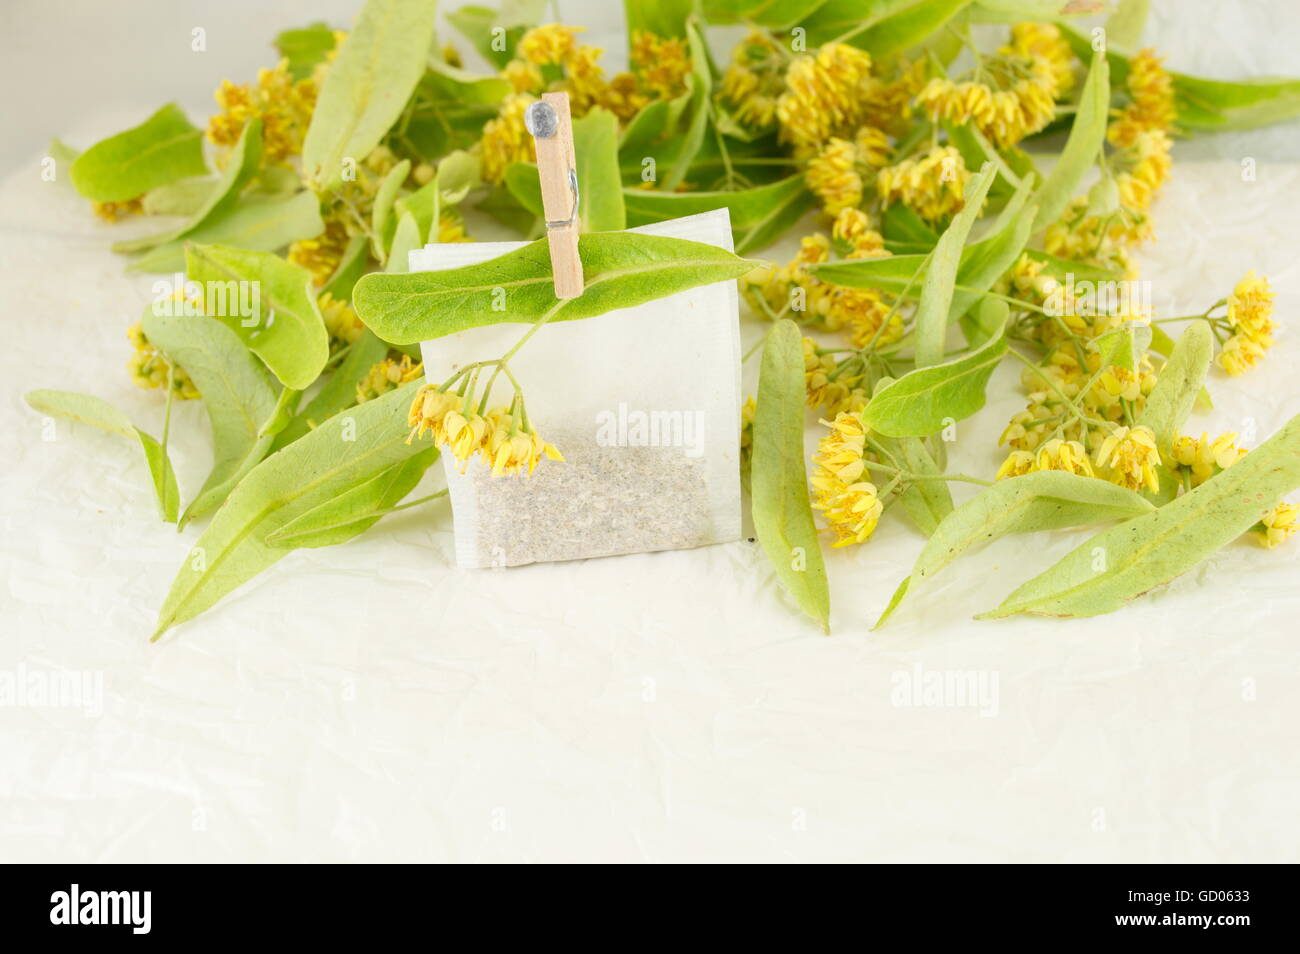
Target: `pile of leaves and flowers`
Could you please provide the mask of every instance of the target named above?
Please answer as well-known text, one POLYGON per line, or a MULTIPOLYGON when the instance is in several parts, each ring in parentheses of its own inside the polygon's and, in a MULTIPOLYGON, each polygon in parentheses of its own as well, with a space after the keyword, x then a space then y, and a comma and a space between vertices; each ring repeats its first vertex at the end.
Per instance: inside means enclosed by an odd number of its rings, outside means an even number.
POLYGON ((167 216, 168 228, 112 246, 135 272, 186 275, 125 329, 126 364, 134 384, 161 394, 161 440, 100 399, 53 390, 27 396, 37 410, 88 422, 141 443, 164 521, 207 521, 161 610, 156 636, 201 612, 293 549, 342 544, 390 513, 440 496, 406 500, 442 448, 462 462, 481 456, 497 475, 528 473, 563 454, 533 428, 509 359, 546 322, 585 318, 716 281, 737 280, 753 315, 772 324, 761 349, 758 392, 741 415, 742 472, 758 538, 795 602, 826 628, 831 614, 822 546, 862 546, 895 504, 929 540, 883 615, 969 547, 1005 534, 1113 523, 984 615, 1109 613, 1248 532, 1269 548, 1295 534, 1297 508, 1282 499, 1300 483, 1300 418, 1248 453, 1231 433, 1197 436, 1186 424, 1213 367, 1235 377, 1266 358, 1275 330, 1269 281, 1252 273, 1196 316, 1157 317, 1127 289, 1139 278, 1133 251, 1152 239, 1151 209, 1171 173, 1175 138, 1274 122, 1300 113, 1300 80, 1221 82, 1169 72, 1153 49, 1132 50, 1146 4, 1040 0, 627 0, 629 71, 609 74, 581 28, 542 22, 544 3, 466 6, 446 14, 458 37, 435 36, 436 0, 367 0, 347 33, 318 23, 277 36, 278 61, 248 83, 222 82, 204 129, 173 105, 81 152, 56 141, 51 152, 102 219, 167 216), (527 106, 549 90, 567 91, 573 109, 588 294, 565 302, 554 298, 527 106), (1009 359, 1020 367, 1026 405, 1002 431, 1003 462, 984 477, 947 473, 943 430, 981 410, 992 371, 1009 359), (403 276, 408 252, 429 242, 469 242, 471 219, 489 217, 535 243, 492 262, 492 287, 511 285, 509 309, 494 308, 474 269, 403 276), (426 383, 415 345, 456 330, 505 321, 530 325, 511 351, 426 383), (184 504, 166 452, 173 400, 202 400, 212 426, 213 468, 184 504), (737 253, 622 230, 717 208, 729 209, 737 253), (785 265, 745 259, 810 220, 817 226, 785 265), (715 25, 746 28, 728 59, 716 58, 707 41, 715 25), (500 374, 515 388, 510 403, 488 408, 487 395, 500 374), (492 71, 467 70, 454 42, 468 42, 492 71), (959 507, 947 488, 954 480, 982 487, 959 507), (802 439, 807 426, 821 429, 809 472, 802 439))

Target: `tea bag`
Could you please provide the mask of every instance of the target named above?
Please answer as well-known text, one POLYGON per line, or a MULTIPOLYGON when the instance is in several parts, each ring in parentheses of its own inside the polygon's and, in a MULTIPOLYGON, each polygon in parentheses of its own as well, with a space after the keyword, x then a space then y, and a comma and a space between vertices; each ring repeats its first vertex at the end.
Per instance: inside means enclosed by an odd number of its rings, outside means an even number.
MULTIPOLYGON (((741 528, 739 470, 740 356, 736 283, 729 280, 591 318, 544 326, 510 359, 510 369, 525 393, 531 423, 566 459, 542 461, 531 475, 494 475, 477 454, 463 466, 448 454, 442 455, 453 510, 457 564, 466 568, 504 566, 693 547, 739 539, 741 528)), ((459 332, 422 344, 426 381, 440 383, 466 364, 502 356, 528 329, 528 324, 505 323, 459 332)), ((410 272, 436 270, 475 264, 512 251, 525 242, 432 244, 409 252, 410 272)), ((728 213, 725 209, 635 228, 629 232, 686 239, 733 250, 728 213)), ((498 377, 487 406, 508 405, 514 392, 504 375, 498 377)))

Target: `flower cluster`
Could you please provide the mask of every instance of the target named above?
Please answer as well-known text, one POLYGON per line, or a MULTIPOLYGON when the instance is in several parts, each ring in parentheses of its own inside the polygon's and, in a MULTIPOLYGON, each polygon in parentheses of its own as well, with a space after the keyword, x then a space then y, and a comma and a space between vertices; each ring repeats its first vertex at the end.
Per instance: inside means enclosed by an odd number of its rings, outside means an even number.
POLYGON ((295 81, 289 72, 287 61, 282 60, 275 68, 260 70, 256 84, 236 84, 224 79, 214 96, 221 111, 210 118, 206 135, 213 144, 229 149, 237 143, 246 125, 254 118, 262 119, 262 140, 265 162, 269 165, 284 164, 289 158, 300 154, 317 97, 318 83, 314 76, 295 81))
POLYGON ((864 542, 875 530, 883 510, 877 488, 869 479, 866 451, 866 429, 859 413, 844 412, 837 415, 833 421, 822 421, 830 429, 819 443, 819 448, 813 459, 815 468, 810 480, 815 497, 814 508, 821 511, 828 526, 836 536, 835 548, 864 542))
POLYGON ((797 155, 810 155, 833 137, 852 138, 860 127, 868 122, 868 104, 879 81, 871 72, 872 60, 866 52, 842 43, 830 43, 821 47, 816 54, 799 56, 789 65, 785 78, 785 90, 778 98, 776 108, 782 139, 793 144, 797 155))
POLYGON ((422 363, 413 362, 408 355, 403 354, 398 358, 391 356, 373 366, 362 380, 356 384, 356 402, 360 404, 375 399, 396 388, 419 379, 423 373, 422 363))
POLYGON ((1231 375, 1239 375, 1259 361, 1271 346, 1276 325, 1271 319, 1273 308, 1272 293, 1266 278, 1256 276, 1253 269, 1237 284, 1227 302, 1227 314, 1224 320, 1230 333, 1218 356, 1219 365, 1231 375))
POLYGON ((472 397, 425 385, 418 390, 408 412, 408 424, 411 428, 408 442, 427 433, 436 444, 447 448, 463 467, 477 454, 491 469, 492 476, 532 474, 543 457, 560 462, 564 460, 557 448, 543 440, 528 422, 522 401, 518 396, 511 407, 499 407, 483 412, 473 409, 472 397))
POLYGON ((743 126, 758 130, 770 128, 776 120, 778 99, 784 89, 783 73, 785 61, 782 51, 770 34, 752 29, 733 51, 731 62, 723 74, 719 96, 720 100, 732 110, 732 115, 743 126))
POLYGON ((933 146, 926 153, 880 170, 877 180, 877 188, 880 198, 885 205, 899 201, 916 211, 921 217, 930 221, 937 221, 960 211, 964 205, 964 191, 971 176, 961 155, 954 146, 933 146))

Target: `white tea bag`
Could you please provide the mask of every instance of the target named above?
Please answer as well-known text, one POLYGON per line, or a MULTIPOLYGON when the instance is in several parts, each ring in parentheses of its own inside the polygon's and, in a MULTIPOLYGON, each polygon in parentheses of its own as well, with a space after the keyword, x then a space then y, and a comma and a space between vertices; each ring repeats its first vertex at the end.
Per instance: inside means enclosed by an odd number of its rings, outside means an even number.
MULTIPOLYGON (((738 539, 741 531, 739 469, 740 363, 736 282, 725 281, 587 319, 545 325, 510 359, 510 369, 526 395, 529 417, 538 432, 564 455, 565 461, 543 460, 532 474, 494 476, 477 454, 464 467, 449 454, 442 455, 454 516, 457 563, 464 568, 503 566, 692 547, 738 539)), ((436 385, 469 363, 501 357, 530 328, 528 324, 506 323, 468 330, 422 343, 426 381, 436 385)), ((439 270, 475 264, 512 251, 526 242, 430 244, 409 253, 410 272, 439 270)), ((630 229, 634 233, 674 237, 733 249, 729 217, 726 209, 630 229)), ((503 375, 497 378, 488 406, 509 404, 513 390, 503 375)))

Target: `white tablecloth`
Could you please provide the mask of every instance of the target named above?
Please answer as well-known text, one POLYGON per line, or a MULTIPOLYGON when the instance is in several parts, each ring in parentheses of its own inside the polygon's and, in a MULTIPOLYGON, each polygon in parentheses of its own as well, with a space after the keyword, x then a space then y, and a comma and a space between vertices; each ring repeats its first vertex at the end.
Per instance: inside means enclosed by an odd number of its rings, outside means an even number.
MULTIPOLYGON (((1300 770, 1297 549, 1231 545, 1194 572, 1112 616, 1076 621, 970 619, 1085 538, 1079 531, 1005 540, 954 565, 878 634, 867 631, 924 541, 894 512, 867 546, 830 555, 834 635, 828 639, 794 613, 754 544, 500 571, 454 569, 450 522, 444 503, 397 515, 344 547, 298 552, 156 646, 147 642, 157 609, 198 531, 160 524, 138 448, 88 427, 59 423, 51 440, 20 394, 41 386, 89 392, 121 405, 145 430, 160 431, 161 402, 128 383, 125 330, 148 300, 150 279, 126 276, 108 241, 141 226, 101 226, 65 185, 40 181, 36 138, 28 161, 0 185, 0 312, 5 323, 0 566, 0 672, 47 681, 61 671, 87 674, 90 706, 0 705, 0 858, 7 860, 721 860, 1296 861, 1300 770), (969 671, 991 692, 983 706, 900 706, 897 686, 969 671)), ((1239 380, 1214 375, 1215 410, 1197 414, 1194 430, 1254 430, 1256 444, 1300 409, 1298 126, 1179 143, 1174 176, 1155 212, 1159 241, 1141 255, 1160 315, 1184 314, 1226 294, 1248 267, 1270 275, 1278 294, 1279 343, 1262 366, 1239 380), (1242 158, 1256 159, 1257 180, 1242 182, 1242 158)), ((1295 70, 1288 46, 1300 23, 1290 3, 1160 6, 1147 36, 1171 53, 1171 66, 1226 77, 1295 70)), ((1023 400, 1004 366, 985 412, 960 427, 952 469, 989 474, 1000 458, 995 437, 1023 400)), ((183 489, 192 494, 208 467, 207 424, 197 404, 177 407, 170 446, 183 489)), ((157 104, 107 100, 102 113, 67 137, 79 145, 138 120, 157 104)), ((747 320, 747 342, 764 329, 747 320)))

